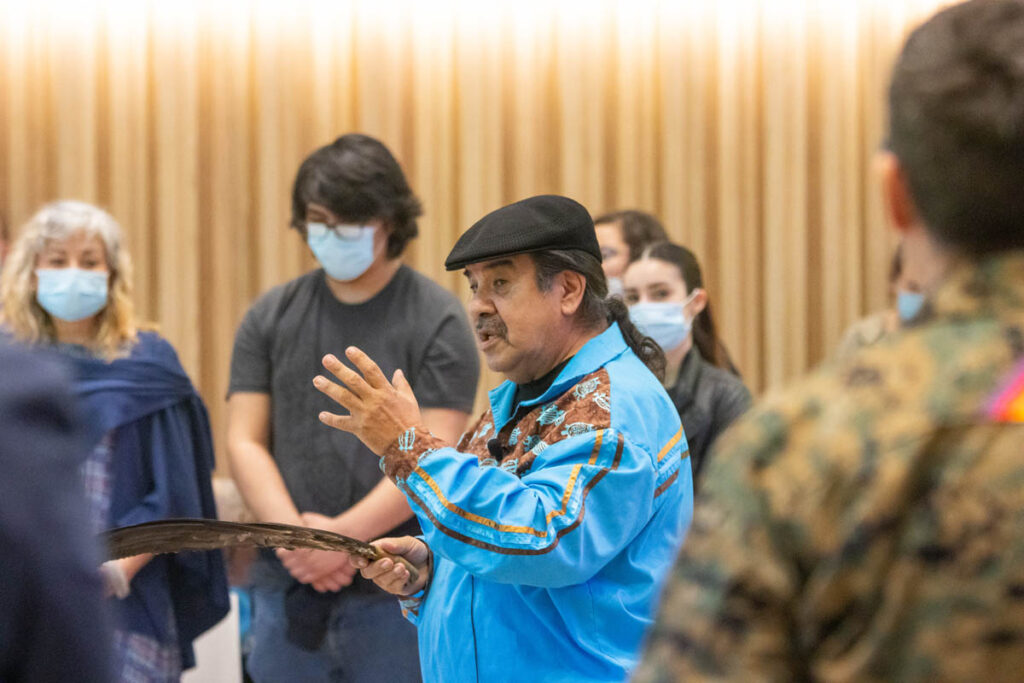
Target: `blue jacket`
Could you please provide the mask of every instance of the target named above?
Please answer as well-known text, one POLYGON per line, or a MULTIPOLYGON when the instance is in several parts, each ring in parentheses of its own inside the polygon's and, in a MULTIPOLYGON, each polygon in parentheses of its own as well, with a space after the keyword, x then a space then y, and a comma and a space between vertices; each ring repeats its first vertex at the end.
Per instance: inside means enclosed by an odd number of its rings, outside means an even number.
MULTIPOLYGON (((97 437, 116 429, 112 461, 113 485, 109 524, 112 528, 172 517, 217 517, 212 492, 213 445, 206 410, 170 344, 154 333, 142 333, 129 357, 110 361, 72 356, 75 394, 83 401, 97 437)), ((192 641, 228 613, 229 601, 223 558, 219 550, 156 556, 133 578, 129 597, 113 601, 118 626, 165 640, 167 625, 154 616, 174 611, 184 669, 194 665, 192 641)))
POLYGON ((428 433, 410 429, 383 456, 382 465, 409 498, 433 553, 434 571, 426 595, 403 603, 408 617, 419 625, 419 645, 424 678, 429 681, 622 681, 637 662, 642 636, 653 620, 660 588, 675 557, 692 514, 692 487, 687 445, 676 410, 658 381, 627 346, 615 324, 577 352, 545 393, 512 413, 515 385, 507 381, 490 393, 490 408, 453 449, 428 433))

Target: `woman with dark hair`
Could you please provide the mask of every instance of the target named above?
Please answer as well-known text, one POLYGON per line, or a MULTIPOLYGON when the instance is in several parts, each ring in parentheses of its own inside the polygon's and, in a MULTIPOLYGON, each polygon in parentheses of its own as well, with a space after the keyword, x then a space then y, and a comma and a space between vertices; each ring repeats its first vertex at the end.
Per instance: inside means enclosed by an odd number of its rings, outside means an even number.
POLYGON ((608 283, 609 293, 613 296, 621 296, 623 289, 621 278, 628 264, 639 258, 645 247, 651 244, 668 240, 667 233, 658 218, 651 214, 633 209, 627 209, 603 214, 594 220, 595 230, 602 253, 602 264, 608 283))
POLYGON ((704 288, 700 267, 694 254, 686 248, 665 241, 647 247, 638 259, 629 265, 624 274, 625 300, 630 306, 630 314, 637 327, 661 346, 666 355, 666 370, 663 383, 679 412, 689 446, 695 487, 706 455, 717 436, 749 407, 751 398, 717 333, 707 292, 704 288))

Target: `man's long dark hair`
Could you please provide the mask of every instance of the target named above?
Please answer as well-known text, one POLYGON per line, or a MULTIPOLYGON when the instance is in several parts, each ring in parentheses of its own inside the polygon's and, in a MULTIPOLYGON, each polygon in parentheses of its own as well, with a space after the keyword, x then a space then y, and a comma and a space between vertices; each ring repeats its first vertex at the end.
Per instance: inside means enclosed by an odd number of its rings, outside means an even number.
POLYGON ((603 324, 618 323, 625 342, 660 381, 664 379, 666 361, 664 352, 654 340, 642 334, 630 320, 628 308, 622 300, 616 297, 609 298, 607 284, 600 261, 588 252, 573 249, 536 252, 531 254, 535 265, 537 286, 542 291, 549 291, 554 277, 559 273, 568 270, 582 274, 586 282, 586 288, 577 314, 583 323, 596 328, 603 324))

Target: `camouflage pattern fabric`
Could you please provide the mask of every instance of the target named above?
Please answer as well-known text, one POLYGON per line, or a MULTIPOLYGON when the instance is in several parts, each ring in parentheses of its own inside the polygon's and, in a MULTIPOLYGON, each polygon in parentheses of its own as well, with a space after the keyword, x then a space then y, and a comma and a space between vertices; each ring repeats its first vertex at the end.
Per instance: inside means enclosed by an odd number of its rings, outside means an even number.
POLYGON ((911 327, 871 348, 821 370, 793 389, 769 398, 720 440, 695 510, 695 520, 671 578, 636 681, 654 681, 1023 681, 1024 671, 1024 409, 1024 253, 1016 252, 957 268, 911 327))

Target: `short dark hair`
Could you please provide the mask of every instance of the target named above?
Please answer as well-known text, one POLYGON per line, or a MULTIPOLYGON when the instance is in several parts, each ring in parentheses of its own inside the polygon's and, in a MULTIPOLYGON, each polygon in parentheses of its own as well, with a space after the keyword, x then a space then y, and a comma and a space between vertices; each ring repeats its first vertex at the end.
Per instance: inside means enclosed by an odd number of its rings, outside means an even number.
POLYGON ((318 149, 306 158, 298 170, 293 187, 291 226, 304 234, 307 207, 310 202, 323 205, 343 220, 357 222, 380 218, 390 230, 387 254, 391 259, 401 255, 407 243, 418 234, 417 218, 422 215, 422 204, 412 191, 400 166, 386 146, 374 138, 365 135, 352 133, 341 136, 332 143, 318 149))
POLYGON ((581 323, 594 328, 616 321, 627 344, 660 381, 664 379, 666 361, 664 352, 653 339, 642 334, 630 320, 628 309, 619 297, 608 297, 607 283, 600 260, 588 252, 576 249, 561 249, 529 253, 535 266, 537 287, 542 291, 549 291, 555 276, 563 271, 574 271, 584 275, 586 286, 577 315, 581 323))
POLYGON ((668 237, 664 227, 658 218, 649 213, 633 209, 626 209, 603 214, 594 220, 595 225, 607 223, 617 223, 621 226, 622 236, 629 250, 629 263, 639 258, 644 248, 651 243, 667 241, 668 237))
POLYGON ((1024 246, 1024 36, 1024 0, 972 0, 941 11, 911 33, 894 68, 889 92, 890 126, 887 145, 899 160, 916 206, 928 231, 941 243, 974 257, 1024 246))

